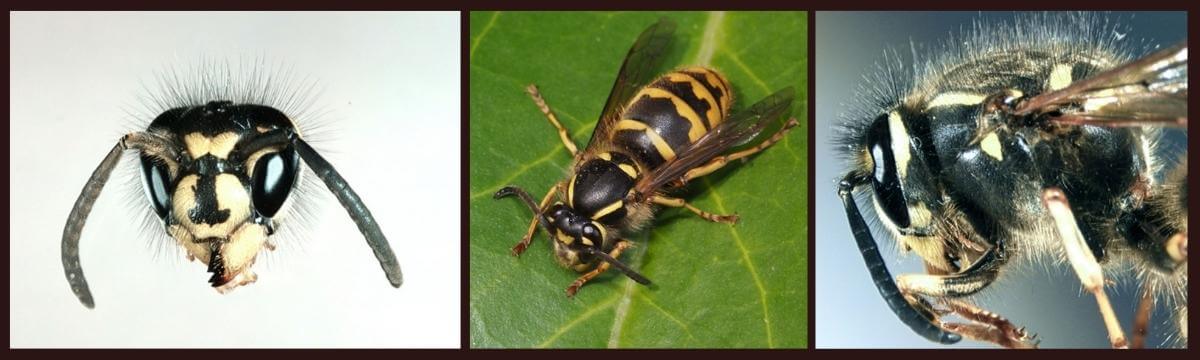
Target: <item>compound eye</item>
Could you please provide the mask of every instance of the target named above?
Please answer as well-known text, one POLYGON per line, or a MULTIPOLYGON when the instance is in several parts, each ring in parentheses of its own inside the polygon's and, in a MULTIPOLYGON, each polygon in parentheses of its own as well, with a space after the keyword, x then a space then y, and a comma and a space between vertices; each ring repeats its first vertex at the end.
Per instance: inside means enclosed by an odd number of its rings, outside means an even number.
POLYGON ((907 228, 911 226, 903 189, 893 149, 893 143, 889 128, 889 116, 885 114, 876 119, 868 131, 867 140, 867 147, 874 164, 872 183, 876 200, 884 212, 886 217, 894 224, 900 228, 907 228))
POLYGON ((156 213, 161 219, 165 219, 171 202, 171 190, 172 186, 168 169, 166 165, 161 161, 149 156, 141 156, 141 165, 143 182, 147 197, 150 201, 156 213))
POLYGON ((295 151, 290 147, 281 151, 263 155, 256 161, 252 178, 252 198, 255 208, 264 216, 273 217, 278 211, 287 198, 295 183, 299 169, 299 158, 295 151))

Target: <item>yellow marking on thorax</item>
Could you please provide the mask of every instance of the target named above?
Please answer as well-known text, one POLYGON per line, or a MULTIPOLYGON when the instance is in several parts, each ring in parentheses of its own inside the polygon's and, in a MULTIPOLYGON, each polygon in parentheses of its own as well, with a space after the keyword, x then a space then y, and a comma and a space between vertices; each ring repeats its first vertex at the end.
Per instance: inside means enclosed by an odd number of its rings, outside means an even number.
POLYGON ((708 88, 690 75, 682 72, 669 73, 667 77, 670 81, 680 83, 688 83, 692 89, 694 95, 698 98, 708 103, 709 107, 705 114, 711 126, 720 123, 722 119, 718 119, 723 115, 719 111, 719 106, 715 98, 708 88))
POLYGON ((979 146, 985 154, 999 161, 1003 161, 1003 154, 1002 147, 997 135, 994 131, 987 134, 981 141, 979 146))
POLYGON ((623 200, 618 200, 597 211, 593 214, 592 219, 599 219, 605 216, 622 208, 623 204, 623 200))
MULTIPOLYGON (((724 76, 714 70, 702 67, 690 67, 681 71, 701 73, 704 74, 706 82, 711 85, 720 89, 723 95, 720 99, 722 105, 723 113, 721 119, 724 120, 724 117, 728 115, 732 100, 732 94, 729 88, 729 86, 724 76)), ((719 122, 713 121, 711 125, 715 126, 719 122)))
POLYGON ((910 139, 907 133, 905 126, 899 113, 894 111, 888 115, 889 131, 891 138, 891 145, 900 179, 905 181, 907 174, 907 165, 911 159, 910 146, 910 139))
POLYGON ((637 176, 637 171, 635 167, 628 164, 619 164, 618 167, 631 178, 636 178, 637 176))
POLYGON ((699 116, 685 101, 669 91, 663 89, 651 87, 647 87, 642 89, 640 93, 633 98, 635 102, 644 95, 653 98, 667 99, 671 101, 676 112, 687 120, 691 125, 688 135, 691 142, 695 142, 708 131, 699 116))
POLYGON ((575 183, 578 175, 571 176, 568 186, 567 194, 568 200, 568 205, 573 208, 574 206, 573 198, 574 192, 575 183))
POLYGON ((646 124, 636 120, 622 119, 616 125, 614 133, 621 130, 626 130, 641 131, 647 135, 656 149, 666 162, 674 159, 676 155, 673 150, 661 136, 655 131, 647 126, 646 124))
POLYGON ((598 153, 597 157, 604 160, 608 161, 612 161, 612 158, 611 153, 607 152, 603 152, 599 154, 598 153))
POLYGON ((207 154, 211 154, 220 159, 226 159, 237 143, 240 136, 234 132, 224 132, 212 137, 208 137, 198 133, 190 133, 184 136, 184 143, 190 155, 194 160, 207 154))
POLYGON ((949 92, 945 93, 939 94, 926 104, 926 110, 942 106, 963 105, 976 105, 982 102, 986 98, 982 95, 962 92, 949 92))
POLYGON ((1049 84, 1050 90, 1059 90, 1065 88, 1073 81, 1072 76, 1072 66, 1069 64, 1056 64, 1052 69, 1050 75, 1049 84))

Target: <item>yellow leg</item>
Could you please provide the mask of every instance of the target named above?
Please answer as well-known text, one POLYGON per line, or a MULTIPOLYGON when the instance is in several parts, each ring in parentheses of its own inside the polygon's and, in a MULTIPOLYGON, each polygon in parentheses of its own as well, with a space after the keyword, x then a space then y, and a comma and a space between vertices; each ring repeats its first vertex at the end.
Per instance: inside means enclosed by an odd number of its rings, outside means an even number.
POLYGON ((674 207, 682 207, 686 208, 697 215, 707 220, 714 222, 722 222, 732 224, 738 220, 738 215, 721 215, 709 213, 699 209, 687 203, 684 199, 659 196, 653 196, 650 200, 655 204, 663 206, 674 207))
POLYGON ((1077 224, 1067 198, 1061 190, 1056 188, 1043 190, 1043 204, 1048 210, 1050 216, 1057 226, 1058 233, 1062 242, 1068 262, 1072 265, 1084 288, 1094 296, 1109 335, 1110 342, 1113 348, 1127 348, 1128 344, 1126 338, 1104 289, 1106 282, 1102 269, 1089 249, 1077 224))
MULTIPOLYGON (((594 278, 605 272, 611 268, 610 263, 602 261, 598 267, 586 273, 575 280, 566 290, 567 296, 572 298, 584 284, 594 278)), ((628 240, 619 240, 616 244, 614 248, 609 254, 613 259, 618 258, 623 251, 633 245, 628 240)))
MULTIPOLYGON (((542 215, 535 213, 530 225, 525 235, 521 241, 513 247, 511 251, 514 256, 520 256, 527 248, 529 246, 536 231, 538 223, 538 216, 542 215)), ((548 204, 557 190, 561 183, 559 183, 551 187, 540 203, 538 209, 544 209, 548 204)))
POLYGON ((532 98, 535 103, 556 129, 564 145, 574 157, 577 152, 577 145, 570 139, 568 130, 560 123, 550 108, 540 94, 536 86, 531 84, 526 89, 526 90, 532 98))
POLYGON ((790 129, 798 125, 797 119, 792 118, 787 121, 784 126, 769 138, 761 143, 751 148, 728 155, 715 157, 705 164, 690 170, 679 180, 680 185, 686 184, 690 180, 707 175, 721 168, 731 161, 737 160, 762 151, 781 140, 790 129))

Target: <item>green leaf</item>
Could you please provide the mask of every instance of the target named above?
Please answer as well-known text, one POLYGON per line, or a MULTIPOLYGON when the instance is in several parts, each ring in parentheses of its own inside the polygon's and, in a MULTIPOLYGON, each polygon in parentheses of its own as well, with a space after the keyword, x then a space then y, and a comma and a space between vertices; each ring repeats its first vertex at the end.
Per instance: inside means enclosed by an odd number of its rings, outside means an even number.
POLYGON ((470 57, 470 347, 737 347, 774 348, 805 347, 807 340, 807 123, 806 115, 807 21, 805 13, 646 13, 471 12, 470 57), (726 74, 735 91, 735 112, 788 85, 798 91, 792 113, 801 123, 779 143, 764 152, 692 182, 680 195, 707 212, 740 214, 742 220, 734 226, 708 222, 683 209, 662 209, 648 229, 630 237, 637 245, 620 258, 655 282, 653 287, 641 286, 613 270, 588 283, 572 300, 563 291, 579 274, 556 264, 546 234, 539 231, 523 257, 512 257, 509 249, 521 239, 533 215, 516 199, 492 200, 492 194, 504 185, 518 185, 538 198, 566 174, 572 158, 549 123, 522 89, 534 83, 583 150, 625 55, 639 33, 662 16, 678 23, 675 38, 661 72, 688 65, 709 65, 726 74))

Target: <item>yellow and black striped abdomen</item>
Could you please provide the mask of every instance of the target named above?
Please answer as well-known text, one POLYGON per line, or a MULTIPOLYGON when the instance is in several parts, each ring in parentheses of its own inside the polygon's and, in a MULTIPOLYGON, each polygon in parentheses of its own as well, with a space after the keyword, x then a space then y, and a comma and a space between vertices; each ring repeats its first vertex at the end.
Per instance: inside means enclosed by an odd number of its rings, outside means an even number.
POLYGON ((726 78, 713 70, 700 67, 693 67, 669 73, 657 79, 640 90, 629 102, 611 133, 613 144, 630 154, 635 156, 648 168, 653 169, 665 162, 674 159, 678 151, 694 142, 724 120, 732 103, 732 98, 726 78))

